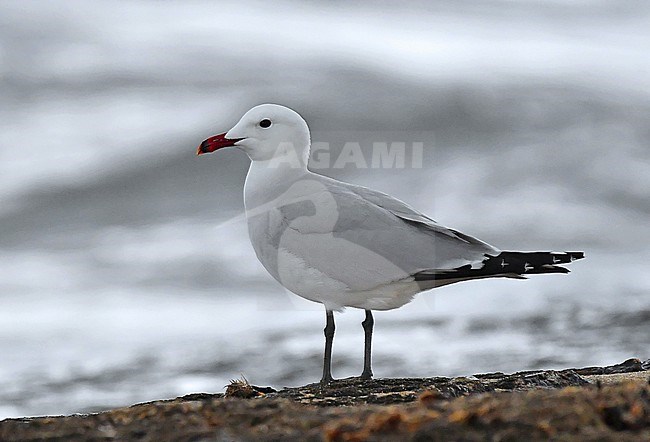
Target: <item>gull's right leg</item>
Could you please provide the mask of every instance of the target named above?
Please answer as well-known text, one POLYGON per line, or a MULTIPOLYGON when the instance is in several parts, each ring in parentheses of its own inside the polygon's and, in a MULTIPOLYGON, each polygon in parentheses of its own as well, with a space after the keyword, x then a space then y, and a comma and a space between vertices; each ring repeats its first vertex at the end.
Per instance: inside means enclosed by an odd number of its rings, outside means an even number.
POLYGON ((373 375, 371 367, 371 350, 373 330, 374 320, 371 310, 365 310, 366 315, 365 319, 362 323, 363 328, 365 333, 364 346, 364 368, 360 378, 363 380, 367 380, 372 379, 373 375))

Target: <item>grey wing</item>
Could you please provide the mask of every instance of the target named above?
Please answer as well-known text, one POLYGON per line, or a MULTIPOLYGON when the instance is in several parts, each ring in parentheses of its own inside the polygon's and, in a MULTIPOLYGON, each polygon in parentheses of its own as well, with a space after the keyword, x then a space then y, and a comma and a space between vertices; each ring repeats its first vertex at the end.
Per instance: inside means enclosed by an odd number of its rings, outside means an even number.
POLYGON ((448 236, 462 242, 475 246, 484 253, 493 254, 497 254, 501 251, 493 246, 476 238, 453 229, 443 226, 427 216, 417 211, 407 204, 393 197, 384 193, 360 186, 349 185, 349 189, 368 201, 390 212, 397 217, 421 229, 439 234, 448 236))
POLYGON ((400 201, 385 194, 365 188, 335 181, 328 186, 328 192, 334 197, 339 215, 338 220, 333 230, 336 237, 343 238, 382 256, 411 275, 424 270, 449 270, 464 266, 481 267, 487 255, 497 255, 500 251, 491 245, 472 237, 444 227, 400 201))
POLYGON ((440 225, 401 202, 385 194, 320 176, 311 175, 307 178, 296 181, 282 196, 271 204, 272 209, 262 215, 249 216, 249 230, 257 255, 269 272, 279 280, 288 281, 294 264, 283 265, 282 256, 298 258, 308 269, 314 269, 340 282, 353 291, 369 290, 385 284, 410 278, 423 271, 443 272, 462 267, 481 267, 487 254, 496 255, 498 250, 485 243, 440 225))

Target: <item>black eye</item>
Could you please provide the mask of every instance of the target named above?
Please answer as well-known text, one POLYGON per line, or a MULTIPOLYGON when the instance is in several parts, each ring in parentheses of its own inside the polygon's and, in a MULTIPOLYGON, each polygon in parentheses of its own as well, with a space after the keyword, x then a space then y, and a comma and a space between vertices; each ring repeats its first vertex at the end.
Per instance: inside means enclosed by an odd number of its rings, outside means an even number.
POLYGON ((271 120, 267 119, 264 119, 259 122, 259 126, 263 128, 269 128, 272 124, 271 120))

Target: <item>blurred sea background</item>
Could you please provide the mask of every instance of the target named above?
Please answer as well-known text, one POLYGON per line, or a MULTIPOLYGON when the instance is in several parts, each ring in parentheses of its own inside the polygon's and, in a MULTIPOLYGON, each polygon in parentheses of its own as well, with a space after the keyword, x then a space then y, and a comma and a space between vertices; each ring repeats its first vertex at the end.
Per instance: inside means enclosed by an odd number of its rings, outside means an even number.
MULTIPOLYGON (((423 167, 398 169, 331 168, 319 172, 391 193, 441 222, 508 250, 584 250, 588 258, 571 266, 572 274, 539 276, 526 281, 498 280, 461 283, 423 294, 402 309, 375 314, 374 372, 379 377, 472 375, 479 372, 603 365, 650 354, 650 2, 629 0, 501 0, 408 2, 242 1, 1 1, 0 9, 0 418, 91 411, 201 391, 216 392, 242 374, 255 385, 294 386, 320 379, 324 318, 322 307, 285 292, 257 262, 247 237, 241 191, 249 159, 235 148, 197 159, 194 149, 207 136, 227 130, 253 105, 269 101, 293 107, 309 121, 315 141, 330 143, 333 156, 347 142, 398 141, 424 143, 423 167)), ((362 311, 350 309, 335 318, 334 377, 358 376, 362 368, 362 311)))

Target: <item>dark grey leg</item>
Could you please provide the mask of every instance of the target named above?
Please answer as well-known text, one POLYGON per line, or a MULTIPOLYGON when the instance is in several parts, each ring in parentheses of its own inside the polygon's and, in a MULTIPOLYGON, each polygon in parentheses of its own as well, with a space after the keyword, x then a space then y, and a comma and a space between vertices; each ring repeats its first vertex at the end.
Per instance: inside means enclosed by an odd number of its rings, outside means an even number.
POLYGON ((366 315, 365 320, 361 323, 364 329, 365 335, 364 358, 364 367, 363 371, 361 375, 361 379, 367 380, 373 377, 371 366, 371 349, 374 320, 371 310, 365 310, 366 315))
POLYGON ((334 380, 331 373, 331 364, 332 346, 335 330, 335 326, 333 314, 332 310, 326 310, 326 327, 324 328, 325 342, 324 362, 323 369, 323 375, 321 381, 320 380, 321 385, 326 385, 330 383, 334 380))

